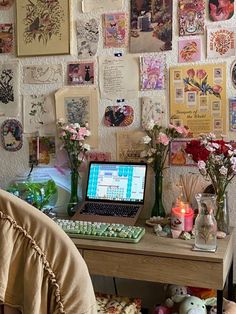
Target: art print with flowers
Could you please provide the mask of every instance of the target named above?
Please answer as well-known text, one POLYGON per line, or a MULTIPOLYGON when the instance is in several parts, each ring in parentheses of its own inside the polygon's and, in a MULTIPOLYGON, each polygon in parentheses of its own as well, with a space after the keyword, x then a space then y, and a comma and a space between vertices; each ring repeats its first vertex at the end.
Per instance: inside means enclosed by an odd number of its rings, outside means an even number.
POLYGON ((67 210, 70 217, 75 213, 74 208, 79 202, 78 191, 78 187, 79 171, 82 164, 86 157, 86 152, 90 150, 90 146, 86 143, 86 139, 90 134, 90 130, 88 129, 88 125, 82 126, 77 123, 71 124, 65 124, 62 119, 58 121, 59 134, 59 138, 62 143, 61 149, 63 149, 67 152, 69 167, 71 171, 71 195, 67 210))
POLYGON ((186 127, 179 126, 177 127, 171 124, 167 127, 159 125, 154 120, 149 120, 144 127, 146 135, 142 140, 146 146, 145 150, 141 152, 141 158, 145 159, 152 168, 155 175, 155 201, 152 209, 151 216, 159 216, 163 217, 166 215, 164 207, 162 201, 162 192, 163 172, 166 167, 166 163, 170 148, 170 143, 176 138, 182 138, 188 136, 189 133, 186 127))
POLYGON ((229 232, 229 221, 226 195, 228 186, 236 174, 236 144, 223 139, 216 139, 215 134, 210 133, 208 134, 202 134, 200 138, 192 140, 188 143, 185 150, 198 165, 200 174, 206 179, 210 181, 214 189, 217 199, 216 197, 217 206, 215 215, 216 217, 218 229, 227 233, 229 232))
POLYGON ((225 104, 228 102, 226 92, 226 63, 221 63, 217 64, 188 65, 170 68, 170 115, 175 116, 181 125, 187 125, 194 137, 199 137, 200 132, 207 133, 214 132, 218 136, 226 133, 226 108, 225 104))

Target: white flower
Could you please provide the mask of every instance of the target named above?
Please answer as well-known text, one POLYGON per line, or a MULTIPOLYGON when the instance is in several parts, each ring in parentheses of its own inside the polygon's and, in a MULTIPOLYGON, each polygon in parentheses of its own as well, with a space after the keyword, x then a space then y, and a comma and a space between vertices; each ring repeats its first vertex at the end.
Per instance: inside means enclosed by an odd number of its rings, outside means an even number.
POLYGON ((216 149, 219 149, 220 145, 217 143, 212 143, 212 147, 216 149))
POLYGON ((146 144, 150 143, 151 139, 147 134, 144 138, 143 136, 143 140, 144 144, 146 144))
POLYGON ((152 130, 155 125, 154 119, 153 121, 152 119, 148 121, 145 125, 145 129, 148 130, 152 130))
POLYGON ((226 167, 222 166, 219 170, 220 174, 224 175, 225 177, 227 175, 228 169, 226 167))
POLYGON ((232 156, 230 159, 230 161, 232 165, 236 165, 236 157, 232 156))
POLYGON ((85 143, 83 146, 84 149, 88 151, 90 151, 90 145, 85 143))
POLYGON ((230 144, 225 144, 226 147, 230 150, 232 150, 232 145, 230 144))
POLYGON ((145 150, 141 152, 140 155, 141 158, 147 157, 147 151, 145 150))
POLYGON ((231 168, 235 176, 236 172, 236 164, 234 164, 236 163, 232 164, 231 168))
POLYGON ((228 150, 228 155, 231 156, 235 153, 231 150, 228 150))
POLYGON ((199 162, 198 160, 198 166, 199 170, 202 170, 206 168, 206 163, 204 161, 200 160, 199 162))
POLYGON ((80 124, 78 123, 74 123, 73 126, 75 128, 80 128, 80 124))
POLYGON ((214 152, 215 150, 215 149, 212 145, 208 143, 206 146, 206 149, 211 152, 214 152))

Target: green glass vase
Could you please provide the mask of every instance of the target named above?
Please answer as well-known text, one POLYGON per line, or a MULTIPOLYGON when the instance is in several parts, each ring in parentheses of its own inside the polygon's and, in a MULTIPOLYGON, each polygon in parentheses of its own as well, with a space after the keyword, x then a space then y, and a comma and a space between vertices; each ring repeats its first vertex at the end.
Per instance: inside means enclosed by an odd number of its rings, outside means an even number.
POLYGON ((161 172, 156 172, 155 177, 155 198, 151 213, 151 217, 155 216, 156 217, 164 217, 166 216, 165 211, 163 204, 162 198, 163 180, 163 176, 161 172))
POLYGON ((79 201, 78 192, 79 175, 78 171, 74 170, 72 170, 71 173, 71 192, 69 202, 67 208, 67 212, 70 217, 74 215, 76 211, 76 208, 80 200, 79 201))

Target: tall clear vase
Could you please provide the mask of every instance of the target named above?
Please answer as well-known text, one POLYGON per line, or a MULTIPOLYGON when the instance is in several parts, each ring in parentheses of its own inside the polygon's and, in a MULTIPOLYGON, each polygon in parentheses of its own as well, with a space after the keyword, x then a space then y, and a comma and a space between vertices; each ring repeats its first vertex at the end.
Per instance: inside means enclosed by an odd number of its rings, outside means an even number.
POLYGON ((220 192, 217 196, 216 201, 216 212, 215 216, 217 223, 217 227, 219 231, 222 231, 226 233, 227 234, 229 234, 229 215, 228 202, 227 193, 221 194, 220 192))
POLYGON ((67 212, 69 216, 73 216, 74 215, 76 211, 75 209, 77 204, 79 203, 78 190, 79 175, 78 171, 74 170, 72 170, 71 173, 71 193, 69 202, 67 208, 67 212))
POLYGON ((161 172, 157 172, 155 175, 155 198, 151 213, 151 217, 155 216, 158 217, 165 217, 166 215, 165 210, 163 204, 162 198, 163 180, 163 176, 161 172))

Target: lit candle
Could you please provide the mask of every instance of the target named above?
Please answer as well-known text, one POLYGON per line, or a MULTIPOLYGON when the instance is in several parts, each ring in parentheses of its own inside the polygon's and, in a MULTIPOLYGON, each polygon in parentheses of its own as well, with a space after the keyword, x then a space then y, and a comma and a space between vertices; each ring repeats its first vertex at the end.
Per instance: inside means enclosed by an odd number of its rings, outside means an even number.
POLYGON ((180 202, 177 206, 173 207, 171 211, 171 228, 178 230, 186 231, 188 232, 192 230, 193 226, 193 222, 194 212, 192 208, 190 208, 188 203, 180 202))

